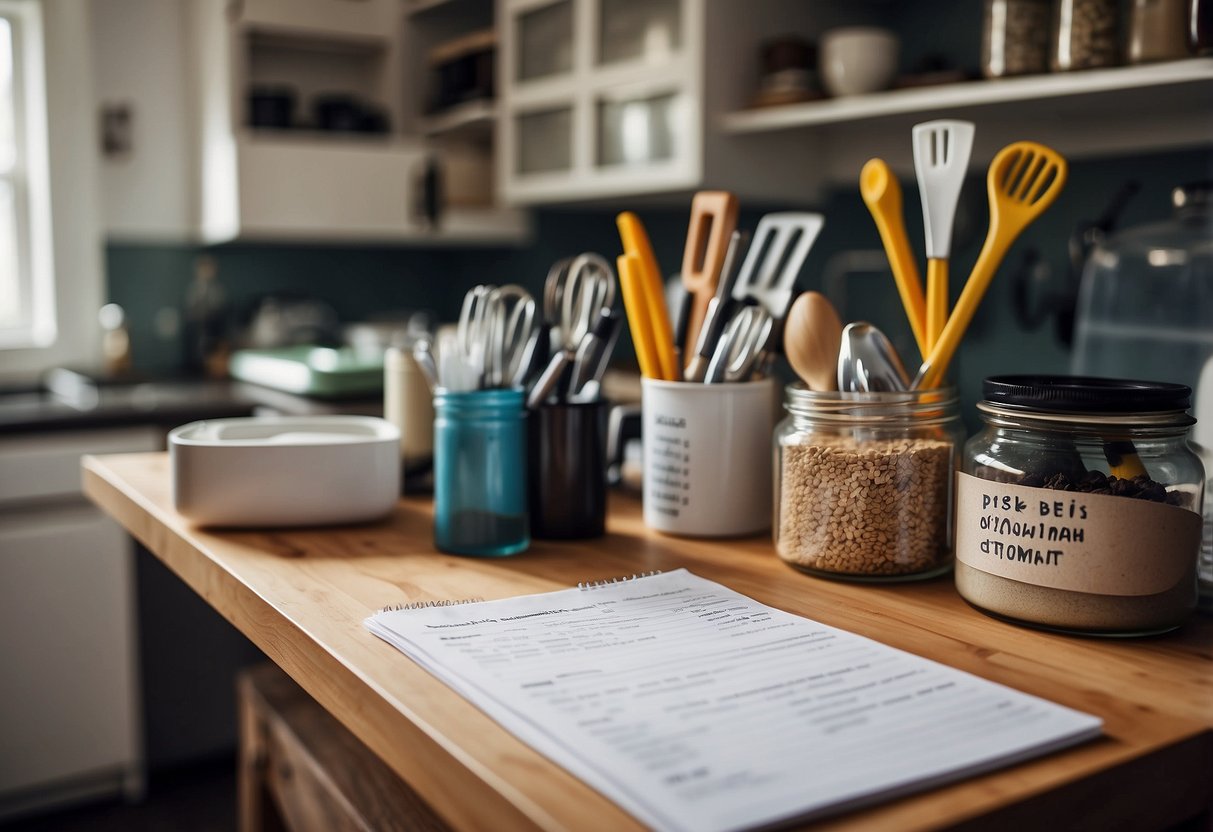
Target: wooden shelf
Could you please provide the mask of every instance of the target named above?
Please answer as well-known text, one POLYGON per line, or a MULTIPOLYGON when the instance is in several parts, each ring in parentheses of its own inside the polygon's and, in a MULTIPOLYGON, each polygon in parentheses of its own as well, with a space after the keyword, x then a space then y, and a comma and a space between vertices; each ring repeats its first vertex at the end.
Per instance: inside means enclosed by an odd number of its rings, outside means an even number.
POLYGON ((430 13, 444 12, 453 12, 465 7, 489 5, 485 0, 411 0, 405 4, 407 16, 418 16, 430 13))
MULTIPOLYGON (((1198 88, 1213 89, 1213 59, 1201 58, 1160 64, 970 82, 959 84, 889 91, 867 95, 728 113, 720 123, 725 132, 739 134, 853 122, 903 114, 923 114, 941 111, 1070 97, 1076 119, 1082 116, 1083 100, 1100 93, 1124 93, 1133 99, 1121 98, 1123 115, 1127 119, 1149 114, 1149 110, 1136 111, 1131 102, 1148 102, 1161 91, 1195 92, 1198 88)), ((1188 99, 1194 114, 1200 109, 1198 98, 1188 99)), ((1211 99, 1206 97, 1203 107, 1207 113, 1211 99)))
POLYGON ((995 153, 1009 142, 1027 138, 1047 144, 1070 159, 1139 154, 1210 146, 1213 142, 1213 59, 1201 58, 1160 64, 973 82, 884 92, 876 94, 728 113, 719 119, 720 134, 734 142, 738 153, 745 154, 747 143, 792 136, 818 160, 817 168, 823 183, 853 185, 866 159, 882 157, 901 175, 913 175, 910 129, 916 123, 937 117, 968 118, 978 126, 970 167, 981 171, 995 153))
POLYGON ((457 105, 442 112, 424 117, 420 121, 421 132, 425 135, 431 137, 459 135, 468 136, 487 137, 491 135, 497 119, 497 110, 495 102, 486 100, 474 100, 457 105))

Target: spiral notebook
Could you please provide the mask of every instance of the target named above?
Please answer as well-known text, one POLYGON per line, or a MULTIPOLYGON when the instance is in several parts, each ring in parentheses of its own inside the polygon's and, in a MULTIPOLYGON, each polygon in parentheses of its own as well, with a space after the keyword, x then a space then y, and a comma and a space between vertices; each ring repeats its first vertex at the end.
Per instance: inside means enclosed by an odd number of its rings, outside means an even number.
POLYGON ((737 830, 819 817, 967 777, 1098 737, 1101 720, 833 627, 765 605, 683 569, 541 594, 487 602, 444 603, 385 610, 367 619, 366 626, 427 669, 521 739, 656 830, 737 830))

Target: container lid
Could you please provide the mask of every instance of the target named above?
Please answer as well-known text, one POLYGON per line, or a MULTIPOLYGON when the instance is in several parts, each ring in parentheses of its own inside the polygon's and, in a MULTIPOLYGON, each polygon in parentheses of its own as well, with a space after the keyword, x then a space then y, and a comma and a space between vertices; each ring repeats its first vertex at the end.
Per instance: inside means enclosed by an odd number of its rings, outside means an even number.
POLYGON ((1017 407, 1033 410, 1078 413, 1155 413, 1185 411, 1190 407, 1191 390, 1187 386, 1173 383, 1080 376, 1046 375, 1008 375, 987 378, 983 383, 983 398, 993 404, 1017 407))

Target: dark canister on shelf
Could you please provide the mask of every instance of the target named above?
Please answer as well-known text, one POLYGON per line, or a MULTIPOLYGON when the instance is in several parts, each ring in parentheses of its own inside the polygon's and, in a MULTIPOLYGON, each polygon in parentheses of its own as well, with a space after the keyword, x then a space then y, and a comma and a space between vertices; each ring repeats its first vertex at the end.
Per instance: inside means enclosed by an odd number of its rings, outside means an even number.
POLYGON ((1184 385, 1071 376, 1003 376, 986 379, 978 409, 986 427, 967 443, 957 487, 956 582, 960 595, 977 608, 1002 618, 1055 630, 1101 635, 1144 635, 1176 629, 1195 608, 1204 480, 1203 465, 1188 445, 1190 389, 1184 385))
POLYGON ((1114 66, 1120 62, 1120 3, 1116 0, 1055 0, 1053 27, 1053 46, 1050 63, 1052 71, 1065 71, 1114 66))
POLYGON ((986 0, 984 7, 982 46, 982 72, 985 77, 992 78, 1047 72, 1049 68, 1051 0, 986 0))

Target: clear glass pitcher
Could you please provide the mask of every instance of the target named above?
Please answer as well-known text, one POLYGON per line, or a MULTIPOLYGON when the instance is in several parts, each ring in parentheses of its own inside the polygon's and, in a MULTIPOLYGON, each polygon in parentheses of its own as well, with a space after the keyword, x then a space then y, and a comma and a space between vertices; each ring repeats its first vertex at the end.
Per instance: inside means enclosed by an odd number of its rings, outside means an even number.
POLYGON ((1095 248, 1084 270, 1079 293, 1072 370, 1078 374, 1179 383, 1197 389, 1203 365, 1213 356, 1213 216, 1209 204, 1213 183, 1176 188, 1173 199, 1176 212, 1171 220, 1128 229, 1111 236, 1095 248))

